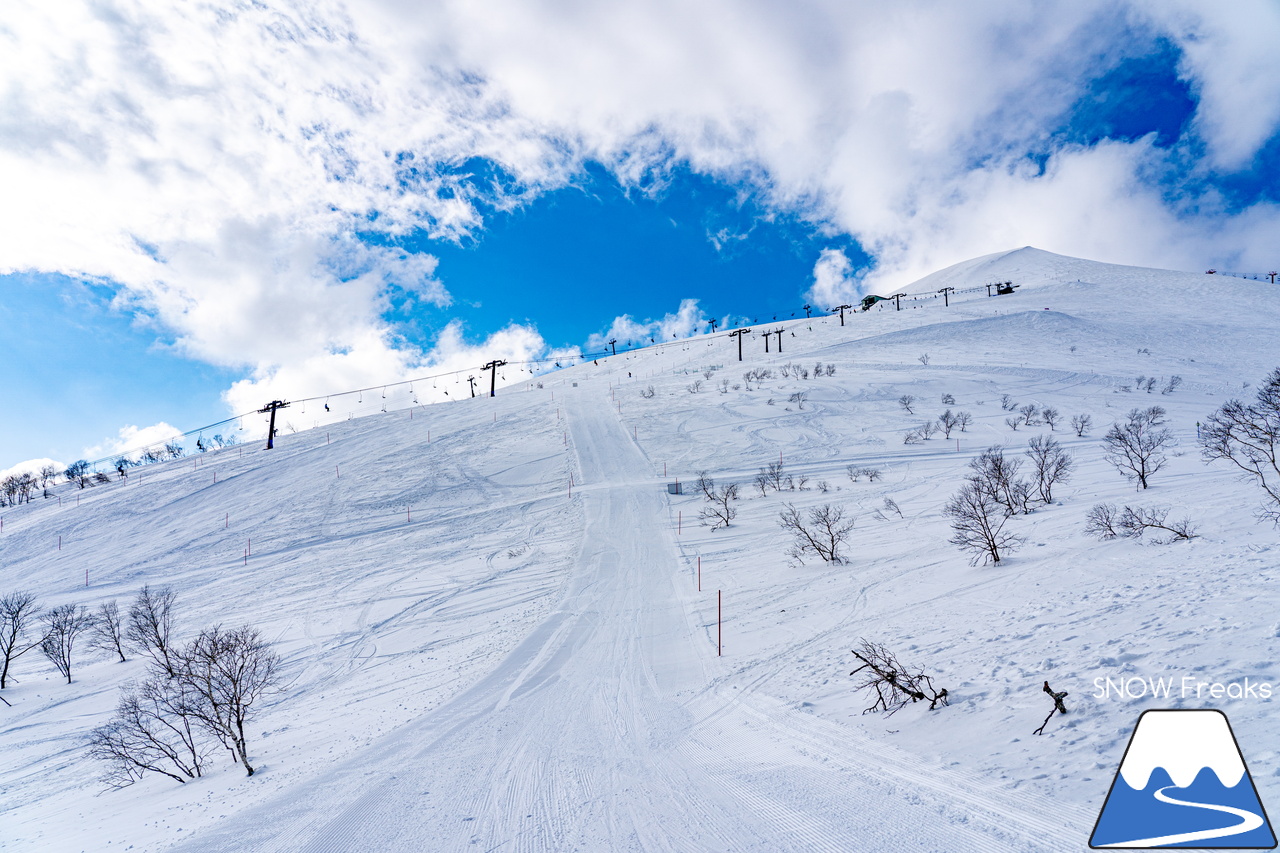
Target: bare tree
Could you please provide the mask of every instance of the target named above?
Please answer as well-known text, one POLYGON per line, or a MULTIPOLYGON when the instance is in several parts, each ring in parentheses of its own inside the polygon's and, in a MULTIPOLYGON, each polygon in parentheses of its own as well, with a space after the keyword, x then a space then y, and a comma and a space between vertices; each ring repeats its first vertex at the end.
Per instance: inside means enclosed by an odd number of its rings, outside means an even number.
POLYGON ((1000 505, 1004 507, 1006 515, 1025 514, 1031 510, 1031 485, 1018 476, 1021 468, 1021 460, 1004 456, 1002 448, 998 446, 992 446, 970 462, 971 478, 981 482, 985 488, 1000 505))
POLYGON ((1038 424, 1039 408, 1034 404, 1029 403, 1020 407, 1018 411, 1024 425, 1031 426, 1038 424))
POLYGON ((941 397, 941 401, 943 405, 950 406, 955 405, 955 399, 953 395, 949 393, 944 393, 941 397))
POLYGON ((176 596, 170 587, 164 587, 154 591, 144 585, 130 608, 126 628, 126 636, 131 646, 138 652, 147 656, 170 678, 178 675, 180 665, 172 645, 173 607, 176 596))
POLYGON ((696 488, 709 500, 713 499, 715 488, 715 482, 708 474, 707 470, 702 470, 697 473, 696 488))
POLYGON ((848 474, 853 482, 858 482, 861 476, 866 476, 870 482, 874 482, 881 478, 882 475, 879 469, 849 465, 846 470, 848 474))
POLYGON ((1090 415, 1086 414, 1079 414, 1072 417, 1071 424, 1077 436, 1082 437, 1088 432, 1092 425, 1092 420, 1090 415))
POLYGON ((938 417, 938 423, 944 433, 944 438, 950 439, 951 430, 959 424, 959 417, 953 413, 951 409, 947 409, 938 417))
POLYGON ((68 684, 72 681, 73 650, 76 641, 82 633, 90 629, 93 623, 93 617, 85 607, 72 604, 65 604, 51 608, 42 615, 45 631, 40 644, 42 652, 66 679, 68 684))
POLYGON ((1177 375, 1172 375, 1167 381, 1167 382, 1161 393, 1165 395, 1171 394, 1182 384, 1183 380, 1181 376, 1177 375))
POLYGON ((1090 509, 1086 517, 1085 533, 1106 540, 1113 539, 1119 536, 1117 507, 1113 504, 1100 503, 1090 509))
POLYGON ((929 710, 934 710, 939 704, 948 705, 948 691, 935 689, 930 677, 921 670, 915 672, 900 663, 893 654, 883 646, 862 638, 860 648, 851 652, 862 663, 849 674, 865 673, 863 682, 855 686, 856 690, 875 690, 877 701, 864 710, 863 714, 875 711, 885 711, 887 716, 891 716, 909 703, 929 701, 929 710))
POLYGON ((734 484, 728 484, 717 490, 713 488, 707 495, 710 505, 702 509, 700 516, 704 521, 712 521, 712 530, 730 526, 731 521, 736 517, 737 511, 731 503, 738 498, 738 486, 734 484))
POLYGON ((840 551, 854 527, 855 519, 844 519, 844 508, 827 504, 809 509, 807 521, 793 505, 784 503, 785 509, 780 512, 779 525, 794 536, 794 542, 789 554, 803 564, 803 555, 811 554, 828 563, 841 564, 846 562, 840 551))
POLYGON ((1136 409, 1131 410, 1125 423, 1115 423, 1103 438, 1106 458, 1117 470, 1129 479, 1136 479, 1142 489, 1148 488, 1148 479, 1165 466, 1167 460, 1162 451, 1174 443, 1173 433, 1168 429, 1161 427, 1165 413, 1163 408, 1156 406, 1144 410, 1136 409))
POLYGON ((967 432, 967 426, 972 423, 972 418, 971 414, 965 411, 957 412, 956 421, 962 432, 967 432))
POLYGON ((204 631, 182 651, 180 677, 194 698, 183 703, 187 714, 235 754, 250 777, 255 770, 249 762, 245 724, 254 715, 258 702, 279 688, 281 659, 268 645, 256 629, 248 626, 228 631, 216 626, 204 631))
POLYGON ((47 464, 40 469, 39 475, 41 488, 45 488, 57 478, 59 474, 57 467, 51 464, 47 464))
POLYGON ((1010 395, 1006 393, 1001 395, 1001 406, 1002 410, 1011 411, 1016 409, 1017 405, 1016 403, 1010 395))
POLYGON ((1069 478, 1075 463, 1070 453, 1064 451, 1058 442, 1049 436, 1035 436, 1030 441, 1026 456, 1030 458, 1033 477, 1033 483, 1038 499, 1047 504, 1052 502, 1052 487, 1058 483, 1065 483, 1069 478))
POLYGON ((767 485, 777 491, 781 491, 784 486, 784 479, 785 475, 783 463, 779 462, 772 462, 765 468, 760 470, 760 475, 764 477, 767 485))
POLYGON ((1225 460, 1237 466, 1244 479, 1256 480, 1266 495, 1260 516, 1280 526, 1280 368, 1276 368, 1263 382, 1257 392, 1255 404, 1246 405, 1238 400, 1230 400, 1213 413, 1199 431, 1202 457, 1206 462, 1225 460))
POLYGON ((94 729, 90 736, 90 755, 108 764, 103 779, 113 787, 124 787, 153 772, 182 783, 200 776, 212 748, 198 736, 194 720, 186 709, 196 700, 183 680, 156 675, 139 685, 128 685, 124 688, 114 716, 106 725, 94 729))
POLYGON ((928 366, 930 362, 930 356, 926 353, 919 355, 918 359, 923 366, 928 366))
POLYGON ((1022 422, 1020 417, 1009 417, 1004 420, 1006 424, 1011 430, 1016 431, 1022 422))
POLYGON ((29 635, 30 626, 39 617, 40 609, 34 594, 26 592, 13 592, 0 599, 0 654, 3 658, 3 666, 0 670, 0 689, 7 687, 10 679, 10 671, 13 661, 30 650, 40 645, 40 638, 32 639, 29 635))
POLYGON ((914 414, 912 407, 916 399, 913 395, 907 394, 903 394, 898 400, 899 405, 909 414, 914 414))
POLYGON ((1056 430, 1056 424, 1061 418, 1061 413, 1056 408, 1050 407, 1046 407, 1041 411, 1040 416, 1045 423, 1049 426, 1051 430, 1056 430))
POLYGON ((87 484, 90 465, 87 460, 78 460, 67 467, 63 474, 69 482, 73 482, 81 489, 85 488, 87 484))
POLYGON ((647 399, 651 399, 655 396, 656 392, 653 386, 649 385, 646 389, 642 389, 639 393, 641 397, 647 399))
POLYGON ((118 656, 121 663, 126 662, 124 621, 115 600, 100 603, 87 641, 90 647, 110 655, 118 656))
POLYGON ((944 507, 944 514, 950 519, 953 535, 949 541, 972 555, 971 564, 982 562, 1000 563, 1003 553, 1008 553, 1022 543, 1023 539, 1004 529, 1010 517, 1004 506, 996 497, 989 483, 977 478, 970 478, 944 507))
POLYGON ((791 394, 788 401, 796 404, 798 409, 803 409, 807 398, 807 392, 803 391, 796 391, 791 394))

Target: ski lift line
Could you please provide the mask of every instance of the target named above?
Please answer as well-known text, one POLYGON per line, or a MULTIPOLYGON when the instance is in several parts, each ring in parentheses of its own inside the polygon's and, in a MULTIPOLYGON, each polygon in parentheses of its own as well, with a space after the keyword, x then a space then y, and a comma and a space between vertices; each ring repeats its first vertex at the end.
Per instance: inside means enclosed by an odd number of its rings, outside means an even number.
MULTIPOLYGON (((341 397, 353 394, 362 395, 364 391, 380 391, 385 398, 386 389, 409 385, 411 394, 413 383, 454 377, 455 384, 461 381, 460 375, 476 368, 466 368, 416 377, 398 382, 377 384, 366 387, 337 392, 329 392, 290 401, 301 405, 304 411, 306 402, 317 402, 330 403, 333 397, 341 397)), ((596 361, 602 358, 616 358, 616 354, 607 350, 581 353, 577 356, 546 357, 508 362, 512 365, 524 365, 547 366, 576 358, 579 362, 596 361)), ((240 421, 244 418, 259 413, 256 409, 174 435, 169 441, 197 436, 204 431, 240 421)), ((622 351, 622 356, 639 351, 660 351, 673 347, 687 347, 689 338, 658 342, 622 351)), ((96 466, 155 447, 159 443, 153 443, 124 450, 90 461, 91 468, 96 466)), ((692 336, 711 342, 718 338, 730 338, 729 332, 719 331, 714 333, 692 336)), ((975 289, 954 291, 958 293, 970 292, 975 289)))

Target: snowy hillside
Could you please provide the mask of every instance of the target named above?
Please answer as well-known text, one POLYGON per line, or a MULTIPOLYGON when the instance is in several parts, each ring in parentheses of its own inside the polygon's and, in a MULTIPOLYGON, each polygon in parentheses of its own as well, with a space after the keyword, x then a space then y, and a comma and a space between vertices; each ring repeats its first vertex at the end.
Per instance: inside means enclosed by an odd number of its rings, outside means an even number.
POLYGON ((36 650, 20 658, 0 712, 0 842, 6 850, 1083 850, 1139 713, 1153 707, 1220 708, 1228 715, 1263 802, 1280 803, 1280 743, 1270 699, 1095 696, 1095 679, 1163 678, 1280 684, 1276 582, 1280 532, 1252 518, 1263 492, 1199 456, 1195 426, 1228 398, 1247 399, 1280 359, 1280 287, 1264 282, 1107 265, 1025 249, 964 262, 902 289, 909 294, 956 291, 837 316, 773 323, 742 345, 722 334, 582 364, 484 397, 347 418, 346 410, 281 436, 271 452, 257 442, 136 470, 128 479, 5 510, 0 545, 0 594, 29 589, 46 605, 130 602, 142 584, 173 587, 182 638, 212 624, 259 626, 284 657, 286 685, 254 719, 248 745, 261 771, 250 778, 222 753, 205 777, 182 785, 156 775, 121 791, 104 788, 84 739, 111 716, 120 686, 146 667, 83 654, 69 685, 36 650), (1003 398, 1063 414, 1053 433, 1077 464, 1050 504, 1008 522, 1026 543, 995 565, 974 564, 954 546, 944 508, 976 455, 994 444, 1019 457, 1045 424, 1009 428, 1003 398), (882 644, 949 691, 950 706, 862 714, 875 698, 855 691, 853 650, 862 638, 882 644), (1102 434, 1133 408, 1163 407, 1178 444, 1141 494, 1103 458, 1102 434), (856 519, 844 566, 793 560, 778 516, 784 506, 839 505, 856 519), (1173 544, 1085 536, 1085 514, 1098 502, 1164 507, 1195 522, 1200 538, 1173 544), (741 488, 732 525, 715 531, 698 519, 706 503, 691 485, 699 472, 741 488), (973 415, 965 430, 907 445, 904 436, 949 408, 973 415), (761 494, 755 476, 778 461, 795 488, 761 494), (1041 683, 1068 695, 1068 712, 1032 735, 1053 707, 1041 683), (1012 295, 987 297, 985 284, 1009 279, 1020 286, 1012 295), (1083 413, 1093 420, 1083 437, 1068 422, 1083 413))

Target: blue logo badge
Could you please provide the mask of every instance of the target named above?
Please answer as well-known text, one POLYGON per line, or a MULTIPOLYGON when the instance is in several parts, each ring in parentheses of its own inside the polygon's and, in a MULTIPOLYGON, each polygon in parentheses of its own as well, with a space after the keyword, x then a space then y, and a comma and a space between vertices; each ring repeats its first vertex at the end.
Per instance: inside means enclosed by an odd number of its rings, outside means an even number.
POLYGON ((1277 842, 1225 713, 1215 710, 1150 710, 1141 714, 1090 839, 1091 849, 1150 848, 1275 849, 1277 842))

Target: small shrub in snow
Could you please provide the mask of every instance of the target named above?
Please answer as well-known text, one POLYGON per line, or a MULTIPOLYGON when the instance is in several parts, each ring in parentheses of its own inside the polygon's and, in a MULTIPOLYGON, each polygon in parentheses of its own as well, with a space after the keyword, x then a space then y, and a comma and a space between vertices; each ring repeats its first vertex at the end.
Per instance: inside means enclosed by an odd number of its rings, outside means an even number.
POLYGON ((785 470, 782 462, 772 462, 765 468, 761 468, 759 476, 763 476, 768 486, 776 491, 781 491, 784 487, 785 470))
POLYGON ((955 405, 955 400, 954 396, 949 393, 944 393, 941 398, 942 405, 949 406, 955 405))
POLYGON ((702 385, 702 380, 696 380, 688 385, 687 389, 689 393, 694 394, 700 392, 702 385))
POLYGON ((1022 422, 1020 417, 1011 417, 1005 419, 1005 423, 1011 430, 1016 431, 1022 422))
POLYGON ((912 406, 916 399, 913 395, 907 394, 903 394, 898 400, 899 405, 909 414, 914 414, 912 406))
POLYGON ((701 510, 700 517, 703 521, 712 523, 712 530, 730 526, 737 513, 732 504, 738 497, 738 486, 734 484, 728 484, 716 489, 713 482, 710 489, 705 493, 709 504, 701 510))
POLYGON ((901 519, 903 514, 898 504, 892 498, 885 496, 883 503, 883 510, 877 510, 872 514, 878 521, 886 521, 890 520, 888 516, 890 512, 894 513, 901 519))
POLYGON ((844 508, 827 504, 809 509, 807 516, 803 516, 792 504, 785 504, 779 515, 779 525, 793 536, 793 544, 788 554, 802 564, 805 555, 816 556, 826 563, 839 564, 846 562, 840 551, 855 525, 854 519, 844 519, 844 508))
POLYGON ((967 428, 972 422, 972 415, 964 411, 956 413, 956 422, 962 432, 967 432, 967 428))
POLYGON ((930 356, 926 353, 919 355, 918 359, 923 366, 928 366, 930 362, 930 356))
POLYGON ((650 385, 645 389, 641 390, 639 393, 642 398, 648 399, 652 399, 655 395, 655 391, 654 386, 650 385))
POLYGON ((1171 394, 1181 385, 1183 381, 1181 376, 1177 375, 1172 375, 1167 381, 1165 386, 1162 390, 1161 393, 1166 395, 1171 394))
POLYGON ((798 409, 803 409, 805 401, 807 400, 807 392, 803 391, 798 391, 791 394, 789 398, 789 402, 795 403, 798 409))
POLYGON ((1001 408, 1007 411, 1011 411, 1015 409, 1017 405, 1009 394, 1003 394, 1001 397, 1001 408))
POLYGON ((1033 404, 1025 404, 1018 409, 1020 415, 1022 419, 1022 423, 1027 426, 1032 426, 1038 424, 1038 420, 1039 410, 1037 406, 1033 404))

